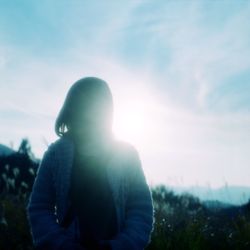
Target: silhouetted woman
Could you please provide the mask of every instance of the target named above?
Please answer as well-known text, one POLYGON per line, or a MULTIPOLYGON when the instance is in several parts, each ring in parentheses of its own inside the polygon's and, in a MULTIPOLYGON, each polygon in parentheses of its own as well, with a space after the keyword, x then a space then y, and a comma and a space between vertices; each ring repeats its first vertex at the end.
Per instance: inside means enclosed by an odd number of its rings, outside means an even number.
POLYGON ((55 125, 55 131, 60 138, 50 145, 44 155, 39 167, 27 207, 27 213, 34 245, 36 249, 57 250, 70 250, 79 249, 93 250, 97 249, 130 250, 143 250, 150 241, 153 228, 153 209, 151 193, 145 178, 138 153, 132 145, 115 139, 112 134, 113 104, 111 92, 106 82, 98 78, 88 77, 79 80, 73 84, 67 95, 63 106, 57 118, 55 125))

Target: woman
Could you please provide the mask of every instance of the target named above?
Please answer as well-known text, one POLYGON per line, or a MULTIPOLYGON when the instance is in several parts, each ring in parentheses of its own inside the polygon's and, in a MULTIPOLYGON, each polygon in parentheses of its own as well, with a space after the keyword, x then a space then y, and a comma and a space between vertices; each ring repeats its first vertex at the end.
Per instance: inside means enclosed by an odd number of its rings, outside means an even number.
POLYGON ((134 147, 127 143, 116 140, 112 135, 113 104, 111 92, 106 82, 98 78, 88 77, 79 80, 73 84, 68 93, 63 106, 57 118, 55 125, 55 131, 59 138, 48 147, 39 166, 27 207, 27 213, 34 245, 38 249, 64 250, 79 249, 86 250, 104 249, 123 250, 143 250, 150 241, 153 228, 153 212, 152 197, 144 175, 138 153, 134 147))

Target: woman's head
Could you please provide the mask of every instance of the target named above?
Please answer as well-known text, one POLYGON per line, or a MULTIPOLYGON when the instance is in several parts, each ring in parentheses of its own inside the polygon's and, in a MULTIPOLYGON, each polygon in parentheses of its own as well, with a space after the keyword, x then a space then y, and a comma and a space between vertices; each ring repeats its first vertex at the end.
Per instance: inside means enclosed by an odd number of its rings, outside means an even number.
POLYGON ((111 133, 112 128, 113 114, 113 101, 111 92, 106 82, 98 78, 92 77, 87 77, 79 80, 72 85, 67 94, 66 98, 58 116, 56 120, 55 127, 55 131, 58 136, 62 136, 68 132, 74 135, 88 137, 88 136, 106 134, 111 133))

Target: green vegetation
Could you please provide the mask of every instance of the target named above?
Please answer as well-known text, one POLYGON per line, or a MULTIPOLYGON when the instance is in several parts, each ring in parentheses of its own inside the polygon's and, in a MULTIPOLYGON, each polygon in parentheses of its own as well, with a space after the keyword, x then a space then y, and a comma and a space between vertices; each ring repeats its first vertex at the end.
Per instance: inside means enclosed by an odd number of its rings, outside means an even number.
POLYGON ((33 249, 31 236, 30 233, 25 210, 27 199, 23 198, 20 194, 19 196, 15 195, 10 195, 4 194, 6 195, 0 195, 0 249, 7 250, 26 250, 33 249))
POLYGON ((164 186, 159 186, 152 189, 155 211, 155 226, 151 243, 146 250, 210 250, 216 249, 223 250, 237 250, 250 249, 250 201, 246 204, 242 206, 237 206, 225 208, 221 208, 219 207, 211 209, 208 208, 198 199, 189 194, 175 195, 173 191, 169 190, 164 186))

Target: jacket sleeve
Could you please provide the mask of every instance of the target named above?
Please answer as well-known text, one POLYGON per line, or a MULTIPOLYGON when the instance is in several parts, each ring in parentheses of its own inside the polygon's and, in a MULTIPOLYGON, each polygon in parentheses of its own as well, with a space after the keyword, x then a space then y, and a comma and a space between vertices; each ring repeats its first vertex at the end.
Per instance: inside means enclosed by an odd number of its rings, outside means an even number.
POLYGON ((39 166, 37 173, 28 202, 26 209, 28 221, 30 226, 32 238, 34 246, 38 249, 43 249, 52 250, 62 249, 62 246, 68 245, 71 242, 73 242, 73 237, 68 234, 67 230, 61 227, 60 226, 57 221, 57 217, 55 211, 55 201, 56 195, 52 172, 54 163, 56 165, 53 148, 53 144, 51 144, 45 153, 39 166))
POLYGON ((113 250, 142 250, 150 243, 151 239, 151 234, 153 230, 154 220, 153 208, 152 195, 144 175, 139 156, 136 150, 134 149, 131 154, 129 166, 128 171, 128 196, 126 204, 126 209, 125 222, 124 226, 122 230, 115 238, 110 241, 111 246, 113 250))

